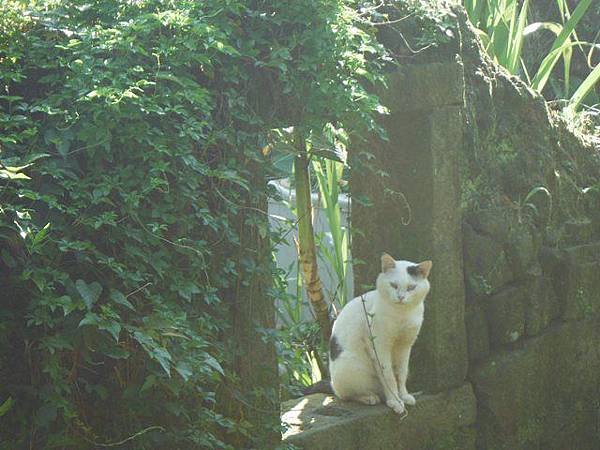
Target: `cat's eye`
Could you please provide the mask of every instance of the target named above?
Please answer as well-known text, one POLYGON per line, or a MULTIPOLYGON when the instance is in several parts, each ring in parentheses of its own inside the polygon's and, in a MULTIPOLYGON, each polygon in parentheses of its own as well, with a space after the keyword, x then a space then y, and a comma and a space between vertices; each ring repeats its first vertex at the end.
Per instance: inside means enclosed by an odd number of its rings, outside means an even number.
POLYGON ((407 287, 407 291, 411 291, 415 289, 416 287, 416 285, 414 284, 409 284, 407 287))
POLYGON ((395 289, 398 289, 399 285, 398 284, 394 282, 390 282, 391 287, 395 289))

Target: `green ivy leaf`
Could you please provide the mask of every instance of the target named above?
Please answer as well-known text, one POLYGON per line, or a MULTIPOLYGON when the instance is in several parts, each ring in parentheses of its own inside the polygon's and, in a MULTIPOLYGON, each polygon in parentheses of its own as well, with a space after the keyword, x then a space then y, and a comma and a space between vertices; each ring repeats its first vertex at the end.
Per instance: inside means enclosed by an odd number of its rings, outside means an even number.
POLYGON ((206 353, 204 362, 214 369, 222 375, 224 375, 224 371, 222 367, 218 361, 215 358, 208 354, 207 355, 206 353))
POLYGON ((0 407, 0 417, 4 416, 11 408, 13 406, 14 402, 12 398, 13 397, 8 397, 8 399, 1 404, 0 407))
POLYGON ((89 284, 82 280, 78 279, 75 284, 77 290, 83 299, 89 311, 100 296, 102 291, 102 286, 97 282, 93 282, 89 284))
POLYGON ((190 281, 188 281, 183 284, 178 290, 179 295, 180 295, 185 299, 190 302, 192 298, 192 295, 197 294, 199 294, 201 291, 197 285, 190 281))
POLYGON ((135 307, 127 300, 126 296, 119 291, 113 289, 110 294, 110 298, 116 303, 126 307, 127 308, 133 311, 135 311, 135 307))
POLYGON ((150 356, 157 361, 158 361, 161 366, 169 377, 171 376, 170 370, 171 360, 172 359, 170 354, 165 348, 161 347, 156 347, 149 352, 150 356))
POLYGON ((149 374, 146 378, 141 388, 140 389, 140 394, 154 386, 157 382, 157 377, 153 374, 149 374))
POLYGON ((100 320, 98 315, 94 313, 88 312, 85 316, 80 322, 78 326, 81 327, 85 325, 98 325, 100 321, 100 320))
POLYGON ((175 366, 175 370, 179 373, 182 378, 186 381, 190 378, 193 373, 189 365, 185 362, 181 361, 175 366))
POLYGON ((98 328, 101 330, 104 330, 110 333, 117 342, 118 342, 121 329, 121 325, 118 322, 114 321, 108 321, 110 322, 101 323, 98 328))
POLYGON ((133 334, 134 339, 139 342, 150 357, 158 362, 169 377, 171 376, 170 371, 170 365, 172 358, 169 352, 164 347, 160 347, 153 338, 140 331, 135 331, 133 334))
POLYGON ((61 307, 63 311, 64 316, 66 316, 76 309, 77 309, 77 305, 72 299, 70 296, 64 295, 54 300, 54 304, 61 307))
POLYGON ((103 354, 104 354, 109 357, 115 359, 126 359, 130 356, 130 352, 118 346, 112 346, 114 347, 107 348, 103 348, 102 350, 103 354))

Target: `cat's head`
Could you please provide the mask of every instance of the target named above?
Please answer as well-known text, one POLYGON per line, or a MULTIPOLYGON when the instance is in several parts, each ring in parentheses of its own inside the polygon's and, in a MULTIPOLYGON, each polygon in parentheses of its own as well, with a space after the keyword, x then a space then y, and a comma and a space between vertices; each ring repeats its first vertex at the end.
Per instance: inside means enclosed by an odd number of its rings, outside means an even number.
POLYGON ((420 303, 426 296, 430 288, 428 278, 432 265, 432 261, 426 261, 419 263, 415 263, 407 261, 400 261, 394 260, 389 254, 384 253, 381 258, 381 272, 377 279, 377 289, 384 298, 395 304, 402 304, 407 305, 420 303))

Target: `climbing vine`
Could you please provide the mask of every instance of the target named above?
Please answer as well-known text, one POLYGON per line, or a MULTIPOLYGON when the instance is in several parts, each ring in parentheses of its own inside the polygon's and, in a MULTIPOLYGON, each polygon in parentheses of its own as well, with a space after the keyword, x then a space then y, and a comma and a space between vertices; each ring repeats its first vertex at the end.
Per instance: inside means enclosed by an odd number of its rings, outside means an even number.
POLYGON ((126 442, 129 448, 227 448, 228 436, 236 434, 258 443, 260 418, 235 418, 219 407, 219 386, 235 386, 229 345, 230 315, 239 284, 266 269, 256 265, 257 256, 244 245, 243 234, 250 228, 268 236, 266 215, 248 210, 244 205, 260 203, 266 194, 266 180, 278 172, 265 148, 271 128, 294 125, 316 130, 333 121, 350 129, 373 126, 372 114, 378 106, 376 98, 364 91, 363 84, 377 79, 377 54, 381 51, 368 24, 357 14, 359 4, 349 1, 248 1, 92 0, 23 2, 15 0, 0 5, 0 280, 0 406, 0 448, 92 448, 126 442))

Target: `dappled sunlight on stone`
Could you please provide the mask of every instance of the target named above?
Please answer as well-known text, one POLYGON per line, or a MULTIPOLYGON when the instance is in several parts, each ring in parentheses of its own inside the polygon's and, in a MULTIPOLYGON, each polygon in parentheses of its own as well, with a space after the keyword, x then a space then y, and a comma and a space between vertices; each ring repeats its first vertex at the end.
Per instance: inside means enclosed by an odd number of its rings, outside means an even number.
POLYGON ((286 426, 286 430, 284 434, 284 438, 294 435, 306 429, 316 422, 316 417, 320 415, 314 412, 321 410, 334 401, 333 397, 321 394, 314 394, 300 399, 292 400, 285 403, 282 412, 282 423, 286 426))
POLYGON ((300 400, 296 399, 284 403, 282 410, 282 422, 288 427, 282 438, 286 441, 306 449, 389 448, 403 448, 399 443, 411 443, 411 450, 418 448, 428 448, 429 443, 443 435, 451 433, 457 443, 467 448, 474 443, 474 434, 470 426, 475 422, 476 410, 475 398, 469 384, 442 394, 420 396, 417 401, 417 405, 408 407, 408 415, 403 418, 384 405, 368 406, 349 401, 341 401, 329 395, 319 394, 310 395, 300 400))
POLYGON ((334 401, 334 397, 333 397, 330 396, 323 399, 322 404, 323 406, 327 406, 328 405, 334 401))
POLYGON ((301 424, 300 416, 305 407, 308 403, 308 398, 303 398, 294 406, 283 414, 282 418, 284 422, 290 424, 290 425, 301 424))

